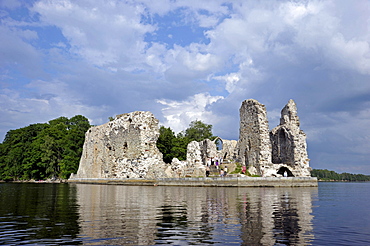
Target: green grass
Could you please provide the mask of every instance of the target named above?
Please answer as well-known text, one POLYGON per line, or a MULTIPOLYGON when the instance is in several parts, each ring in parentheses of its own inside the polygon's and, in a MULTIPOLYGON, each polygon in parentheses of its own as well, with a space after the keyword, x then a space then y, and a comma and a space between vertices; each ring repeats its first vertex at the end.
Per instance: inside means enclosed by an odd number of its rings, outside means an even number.
POLYGON ((240 163, 236 163, 235 162, 236 166, 235 170, 230 173, 231 174, 237 174, 241 173, 242 169, 242 167, 240 163))

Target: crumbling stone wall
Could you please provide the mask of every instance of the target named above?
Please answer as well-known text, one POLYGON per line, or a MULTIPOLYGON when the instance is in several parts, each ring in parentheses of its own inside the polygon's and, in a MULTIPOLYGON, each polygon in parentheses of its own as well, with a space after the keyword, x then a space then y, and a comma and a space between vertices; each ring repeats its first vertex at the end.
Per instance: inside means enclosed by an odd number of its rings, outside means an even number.
POLYGON ((156 143, 159 133, 158 121, 151 112, 136 111, 135 112, 119 115, 112 121, 102 125, 90 128, 86 134, 85 141, 79 167, 76 178, 151 178, 168 177, 167 165, 163 161, 162 153, 157 149, 156 143))
POLYGON ((291 99, 281 111, 280 125, 275 128, 270 132, 269 131, 267 116, 265 106, 252 98, 243 102, 240 111, 240 135, 238 143, 238 160, 247 167, 250 173, 266 177, 273 176, 298 176, 303 177, 310 176, 310 170, 306 142, 306 135, 300 128, 300 123, 295 102, 291 99))
POLYGON ((218 153, 216 143, 215 145, 215 141, 212 141, 208 139, 206 139, 204 140, 199 142, 200 148, 201 149, 202 163, 204 165, 206 165, 209 158, 214 158, 218 157, 218 153))
POLYGON ((203 151, 203 145, 204 145, 203 141, 199 142, 195 141, 193 141, 188 144, 187 149, 187 155, 186 162, 187 164, 184 171, 184 175, 187 177, 195 177, 204 176, 205 174, 205 167, 203 161, 204 152, 203 151))
POLYGON ((226 160, 230 160, 234 161, 233 157, 235 156, 236 150, 237 141, 233 140, 219 140, 224 142, 224 147, 222 150, 218 150, 215 142, 216 140, 205 139, 205 140, 199 142, 193 141, 188 144, 187 149, 187 157, 185 161, 180 161, 176 158, 173 159, 171 165, 175 177, 196 177, 205 176, 205 170, 209 160, 213 159, 213 161, 216 161, 216 158, 219 162, 228 153, 230 157, 226 160))
POLYGON ((290 99, 286 106, 282 109, 281 114, 280 125, 276 127, 271 131, 270 136, 272 147, 272 162, 275 164, 286 164, 291 171, 293 176, 310 176, 309 160, 307 152, 306 135, 300 128, 300 123, 295 102, 290 99))
POLYGON ((203 162, 203 158, 204 154, 203 149, 203 141, 199 142, 195 141, 191 141, 187 146, 187 151, 186 160, 184 161, 180 161, 176 158, 173 158, 171 165, 172 176, 175 177, 179 178, 190 177, 197 177, 204 176, 205 174, 205 166, 203 162))
POLYGON ((221 158, 225 161, 234 161, 236 160, 238 155, 237 148, 237 143, 239 143, 235 140, 226 140, 219 137, 212 142, 220 141, 221 143, 222 148, 217 150, 217 156, 221 158))
POLYGON ((264 105, 253 99, 250 99, 243 101, 240 111, 240 127, 238 147, 239 151, 239 159, 242 164, 246 166, 251 174, 260 175, 262 174, 261 167, 271 163, 271 144, 269 134, 269 129, 265 105, 264 105))
POLYGON ((188 144, 187 149, 186 161, 189 163, 189 166, 197 166, 201 164, 202 164, 202 157, 201 148, 199 142, 195 141, 193 141, 188 144))

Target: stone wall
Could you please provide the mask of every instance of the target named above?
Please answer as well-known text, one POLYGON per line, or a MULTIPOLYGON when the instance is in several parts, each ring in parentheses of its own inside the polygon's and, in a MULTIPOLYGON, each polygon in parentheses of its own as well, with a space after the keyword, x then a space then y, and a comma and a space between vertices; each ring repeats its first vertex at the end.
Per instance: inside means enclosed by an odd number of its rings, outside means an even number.
POLYGON ((270 134, 272 146, 272 162, 275 164, 286 164, 286 167, 291 171, 294 176, 310 176, 309 158, 307 152, 306 135, 300 128, 300 123, 295 102, 290 99, 286 106, 282 109, 281 114, 280 125, 276 127, 272 130, 270 134))
POLYGON ((291 99, 281 111, 280 125, 276 127, 269 133, 269 128, 265 106, 252 98, 243 102, 240 111, 240 135, 238 143, 238 160, 248 168, 249 172, 253 175, 259 175, 264 177, 279 176, 309 177, 311 168, 309 166, 309 162, 306 143, 306 135, 300 128, 300 123, 295 102, 291 99))
MULTIPOLYGON (((217 156, 222 158, 225 161, 234 161, 236 160, 238 156, 237 145, 238 141, 234 140, 228 140, 222 139, 218 137, 218 141, 221 141, 222 143, 222 147, 221 149, 217 151, 217 156)), ((216 138, 215 142, 217 140, 216 138)))
POLYGON ((216 158, 219 157, 216 144, 215 145, 215 141, 212 141, 208 139, 206 139, 204 140, 199 142, 199 143, 201 150, 202 160, 202 164, 205 165, 207 164, 208 159, 212 158, 216 158))
POLYGON ((187 164, 184 171, 185 177, 195 177, 204 176, 205 174, 205 167, 203 162, 204 152, 203 141, 199 142, 193 141, 188 144, 187 149, 187 155, 186 162, 187 164))
POLYGON ((244 100, 240 109, 240 127, 238 147, 239 151, 238 153, 240 162, 248 168, 249 172, 253 175, 262 175, 261 167, 271 163, 271 144, 269 134, 269 129, 266 111, 266 109, 264 105, 253 99, 244 100))
POLYGON ((78 171, 75 178, 162 178, 169 177, 167 168, 169 167, 163 161, 162 154, 155 145, 159 135, 158 121, 151 112, 136 111, 131 113, 124 114, 117 116, 114 120, 103 125, 90 128, 86 134, 85 141, 78 171))

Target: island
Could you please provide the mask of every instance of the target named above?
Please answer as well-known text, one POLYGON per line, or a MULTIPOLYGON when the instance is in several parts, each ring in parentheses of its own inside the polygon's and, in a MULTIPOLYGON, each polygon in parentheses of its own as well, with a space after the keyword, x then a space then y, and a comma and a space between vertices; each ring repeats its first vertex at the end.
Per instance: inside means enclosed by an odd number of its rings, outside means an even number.
POLYGON ((306 135, 300 128, 300 123, 295 102, 290 99, 281 112, 280 124, 270 131, 265 106, 254 99, 249 99, 242 102, 240 109, 239 140, 229 140, 218 138, 211 140, 207 139, 199 142, 193 141, 188 144, 186 160, 182 162, 175 158, 168 164, 163 161, 163 156, 156 146, 156 142, 159 136, 159 122, 151 112, 145 111, 137 111, 116 116, 114 120, 99 126, 92 127, 86 132, 82 155, 77 173, 70 176, 68 183, 89 183, 135 185, 155 185, 197 186, 282 187, 317 186, 317 178, 311 176, 307 150, 306 135), (235 172, 238 168, 241 172, 235 172))

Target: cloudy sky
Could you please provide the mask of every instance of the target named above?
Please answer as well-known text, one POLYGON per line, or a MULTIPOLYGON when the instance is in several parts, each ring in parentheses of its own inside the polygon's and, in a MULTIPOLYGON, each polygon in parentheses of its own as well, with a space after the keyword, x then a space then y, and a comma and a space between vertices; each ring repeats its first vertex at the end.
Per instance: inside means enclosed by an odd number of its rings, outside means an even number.
POLYGON ((98 125, 107 122, 109 116, 140 110, 152 111, 163 125, 177 132, 186 129, 191 121, 197 119, 213 125, 213 133, 225 139, 237 139, 239 128, 239 109, 243 100, 253 98, 266 105, 271 129, 279 123, 280 111, 290 98, 296 101, 302 129, 307 135, 308 149, 312 167, 343 172, 370 174, 370 0, 299 1, 197 0, 21 0, 0 0, 0 142, 8 130, 48 121, 61 116, 71 117, 78 114, 88 117, 92 124, 98 125))

